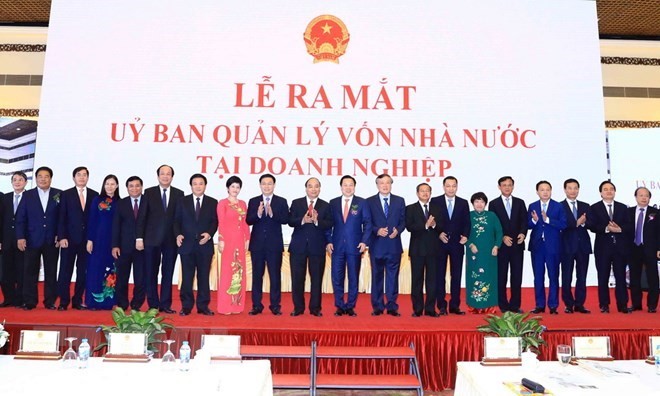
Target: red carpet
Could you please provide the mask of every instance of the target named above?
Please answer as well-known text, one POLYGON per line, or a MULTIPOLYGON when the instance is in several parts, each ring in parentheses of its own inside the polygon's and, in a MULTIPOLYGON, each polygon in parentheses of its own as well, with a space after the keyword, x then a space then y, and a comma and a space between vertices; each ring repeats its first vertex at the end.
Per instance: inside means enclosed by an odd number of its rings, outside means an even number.
MULTIPOLYGON (((370 294, 359 295, 356 317, 334 317, 333 295, 327 294, 323 297, 324 316, 319 318, 307 314, 291 318, 292 305, 290 293, 282 293, 282 316, 273 316, 267 308, 263 314, 254 317, 247 314, 205 316, 194 314, 183 318, 177 314, 165 315, 178 330, 170 336, 178 340, 189 339, 194 350, 198 348, 200 334, 240 334, 244 344, 305 345, 316 339, 319 345, 402 346, 415 342, 425 389, 436 390, 454 386, 456 361, 475 361, 481 358, 483 335, 474 331, 477 326, 485 323, 482 315, 475 315, 413 318, 409 295, 399 295, 401 317, 396 318, 386 315, 371 317, 370 294)), ((660 314, 650 314, 644 311, 626 315, 615 312, 615 305, 611 306, 612 314, 601 314, 598 309, 596 287, 591 287, 588 292, 590 298, 587 305, 592 314, 564 314, 562 305, 559 315, 544 314, 542 323, 549 329, 544 336, 549 345, 542 350, 541 359, 553 359, 554 344, 569 343, 572 335, 610 335, 613 354, 617 359, 640 359, 648 353, 648 335, 660 335, 660 314)), ((70 309, 64 312, 46 310, 41 306, 31 311, 24 311, 13 308, 0 308, 0 321, 5 319, 7 329, 11 334, 11 345, 3 349, 3 354, 17 351, 20 329, 56 329, 69 336, 87 336, 93 344, 101 343, 102 335, 94 331, 99 324, 112 324, 110 311, 78 311, 70 309)), ((334 370, 368 373, 375 364, 353 364, 348 362, 344 365, 329 367, 319 366, 319 371, 334 370)), ((295 362, 274 362, 274 371, 306 370, 295 362)), ((523 301, 533 302, 533 289, 523 289, 523 301)), ((396 367, 379 367, 386 372, 396 373, 406 367, 397 364, 396 367)), ((527 303, 522 309, 529 310, 534 306, 527 303)), ((174 309, 180 309, 180 302, 175 300, 174 309)), ((264 294, 264 303, 268 306, 268 295, 264 294)), ((211 308, 215 307, 215 300, 211 300, 211 308)), ((176 289, 173 296, 179 297, 176 289)))

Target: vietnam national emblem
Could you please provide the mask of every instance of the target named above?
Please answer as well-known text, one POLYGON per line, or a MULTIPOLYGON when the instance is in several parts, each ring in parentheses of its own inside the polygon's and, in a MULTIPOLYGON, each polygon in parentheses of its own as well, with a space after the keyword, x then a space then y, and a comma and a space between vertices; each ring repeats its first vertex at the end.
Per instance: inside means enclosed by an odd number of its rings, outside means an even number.
POLYGON ((330 62, 339 63, 338 58, 343 55, 346 51, 350 36, 345 24, 337 17, 330 15, 320 15, 312 20, 307 26, 304 35, 304 40, 308 53, 314 57, 314 63, 329 61, 330 62))

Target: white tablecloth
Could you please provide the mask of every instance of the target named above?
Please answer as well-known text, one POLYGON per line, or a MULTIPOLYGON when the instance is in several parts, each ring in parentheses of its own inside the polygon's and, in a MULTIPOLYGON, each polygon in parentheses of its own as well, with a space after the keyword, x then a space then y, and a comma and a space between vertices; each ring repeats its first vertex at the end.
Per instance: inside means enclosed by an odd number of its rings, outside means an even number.
POLYGON ((65 394, 97 396, 106 395, 175 395, 179 396, 192 395, 237 395, 272 396, 273 392, 270 364, 269 360, 226 361, 201 364, 191 361, 190 370, 186 372, 178 371, 178 365, 172 370, 164 370, 159 359, 146 363, 104 362, 102 358, 91 358, 88 369, 65 368, 62 361, 15 360, 12 356, 0 356, 0 396, 65 394))
POLYGON ((523 377, 530 379, 541 384, 556 396, 587 396, 596 395, 600 396, 615 395, 660 395, 660 375, 657 376, 655 367, 641 361, 592 362, 603 371, 575 366, 561 367, 558 362, 540 362, 536 368, 531 370, 525 369, 519 366, 483 366, 478 362, 459 362, 454 396, 512 396, 516 394, 506 387, 505 382, 520 382, 523 377))

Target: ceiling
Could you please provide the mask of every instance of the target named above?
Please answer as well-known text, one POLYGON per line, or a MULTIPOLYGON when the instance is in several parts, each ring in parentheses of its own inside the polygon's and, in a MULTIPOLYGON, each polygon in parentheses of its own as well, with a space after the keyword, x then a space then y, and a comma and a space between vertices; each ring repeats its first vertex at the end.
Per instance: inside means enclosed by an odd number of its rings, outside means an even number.
MULTIPOLYGON (((597 0, 597 4, 599 23, 599 31, 601 38, 613 38, 646 39, 660 40, 660 0, 597 0)), ((0 0, 0 25, 36 25, 43 26, 47 25, 49 20, 51 0, 0 0)))

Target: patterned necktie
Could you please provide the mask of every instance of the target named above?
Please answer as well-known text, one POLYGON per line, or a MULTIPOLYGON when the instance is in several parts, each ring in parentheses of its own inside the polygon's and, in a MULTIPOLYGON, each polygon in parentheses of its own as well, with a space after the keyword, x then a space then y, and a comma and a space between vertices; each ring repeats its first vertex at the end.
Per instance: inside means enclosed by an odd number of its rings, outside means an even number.
POLYGON ((14 199, 13 207, 14 213, 15 215, 18 206, 19 204, 20 196, 22 195, 18 194, 15 194, 14 199))
POLYGON ((85 207, 85 202, 84 193, 83 195, 84 190, 82 187, 79 191, 79 197, 82 210, 84 211, 85 207))
POLYGON ((547 205, 548 205, 547 203, 543 203, 542 206, 542 211, 543 213, 547 213, 547 205))
POLYGON ((635 231, 635 239, 634 241, 635 245, 640 246, 643 242, 643 238, 642 240, 643 235, 644 215, 644 208, 640 208, 636 226, 635 231))
POLYGON ((348 216, 349 210, 349 203, 350 199, 345 199, 345 202, 343 210, 343 218, 344 224, 346 221, 348 216))
POLYGON ((199 220, 199 216, 201 209, 200 199, 198 196, 196 199, 195 212, 195 216, 196 220, 199 220))
POLYGON ((134 200, 133 211, 135 220, 136 219, 138 218, 138 213, 139 209, 138 204, 138 200, 136 197, 134 200))
POLYGON ((384 214, 387 219, 389 213, 389 209, 388 198, 383 198, 384 202, 384 214))
POLYGON ((510 220, 511 216, 511 204, 510 199, 508 196, 506 199, 505 197, 506 203, 506 209, 507 215, 510 220))
POLYGON ((611 222, 613 219, 613 213, 612 204, 608 204, 607 207, 608 205, 608 215, 611 222))
POLYGON ((576 206, 576 202, 574 201, 571 202, 572 208, 572 212, 575 219, 577 220, 578 216, 577 208, 576 206))
POLYGON ((450 199, 448 202, 448 206, 447 207, 449 219, 451 220, 453 212, 453 200, 450 199))
POLYGON ((167 209, 167 194, 166 196, 167 189, 163 189, 162 200, 163 207, 166 212, 167 209))
POLYGON ((309 216, 312 216, 314 208, 314 200, 311 200, 308 207, 308 212, 309 216))
POLYGON ((424 204, 424 214, 426 219, 428 220, 429 217, 428 204, 424 204))

